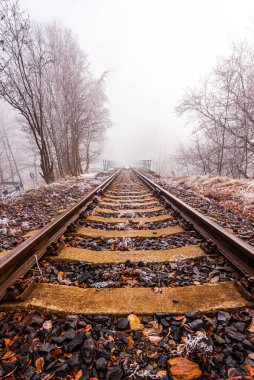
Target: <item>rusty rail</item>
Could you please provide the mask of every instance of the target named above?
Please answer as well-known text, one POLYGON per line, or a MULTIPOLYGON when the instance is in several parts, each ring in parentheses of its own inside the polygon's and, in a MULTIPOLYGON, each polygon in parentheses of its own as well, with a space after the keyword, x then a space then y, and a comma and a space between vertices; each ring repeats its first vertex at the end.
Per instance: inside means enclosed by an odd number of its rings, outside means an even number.
POLYGON ((50 245, 58 240, 66 230, 68 226, 74 222, 79 217, 80 213, 84 211, 92 201, 94 196, 105 189, 116 177, 120 173, 120 169, 73 206, 49 223, 34 235, 15 248, 7 255, 0 259, 0 300, 7 294, 7 290, 15 281, 26 273, 36 262, 36 258, 39 260, 45 253, 50 245))
POLYGON ((204 237, 215 244, 219 251, 234 265, 243 273, 247 276, 254 276, 254 247, 227 231, 216 223, 193 208, 170 193, 138 171, 134 169, 133 170, 145 184, 149 186, 152 190, 157 192, 168 204, 181 214, 184 219, 190 222, 199 233, 204 237))

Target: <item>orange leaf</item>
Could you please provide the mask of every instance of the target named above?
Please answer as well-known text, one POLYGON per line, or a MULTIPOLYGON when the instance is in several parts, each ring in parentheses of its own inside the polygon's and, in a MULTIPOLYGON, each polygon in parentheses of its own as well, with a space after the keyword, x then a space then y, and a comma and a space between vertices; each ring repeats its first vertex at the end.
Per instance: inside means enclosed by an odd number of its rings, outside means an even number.
POLYGON ((39 357, 36 361, 36 367, 39 373, 41 373, 43 371, 44 363, 44 359, 43 357, 39 357))
POLYGON ((84 332, 85 331, 86 332, 90 332, 92 328, 92 325, 88 324, 85 328, 84 332))
POLYGON ((84 371, 80 370, 76 373, 75 378, 75 380, 79 380, 83 374, 83 372, 84 371))
POLYGON ((52 353, 51 351, 51 357, 57 358, 56 357, 58 356, 60 355, 58 354, 62 353, 62 350, 60 348, 55 349, 52 353))
POLYGON ((5 344, 7 351, 10 343, 10 339, 6 338, 4 338, 4 339, 5 344))
POLYGON ((5 353, 1 358, 1 360, 6 360, 10 358, 15 355, 15 353, 11 351, 9 351, 5 353))
POLYGON ((254 377, 254 367, 250 366, 252 365, 246 364, 245 367, 247 370, 249 374, 249 375, 254 377))
POLYGON ((128 345, 127 343, 128 348, 132 348, 134 344, 134 341, 133 340, 129 335, 128 340, 128 345))
POLYGON ((185 316, 183 315, 178 315, 180 316, 176 316, 175 319, 175 320, 179 321, 185 318, 185 316))

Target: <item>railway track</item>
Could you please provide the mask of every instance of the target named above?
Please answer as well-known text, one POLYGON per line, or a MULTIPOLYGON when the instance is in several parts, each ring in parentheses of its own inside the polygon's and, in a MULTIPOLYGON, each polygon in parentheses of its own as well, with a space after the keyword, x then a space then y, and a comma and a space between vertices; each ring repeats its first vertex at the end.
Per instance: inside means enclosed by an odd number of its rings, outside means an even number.
MULTIPOLYGON (((234 309, 250 308, 253 302, 254 248, 242 241, 165 191, 138 171, 123 170, 116 173, 77 204, 12 251, 7 253, 0 260, 1 310, 10 312, 26 310, 62 315, 105 316, 116 316, 127 323, 121 330, 135 332, 142 331, 145 338, 156 346, 162 341, 157 324, 147 321, 144 316, 174 316, 185 315, 190 316, 194 313, 214 313, 219 310, 225 312, 234 309)), ((106 378, 137 378, 126 369, 127 373, 106 378)), ((100 379, 105 377, 105 369, 96 371, 100 379)), ((181 371, 175 363, 171 362, 172 371, 181 371)), ((83 344, 84 336, 80 333, 80 345, 77 337, 77 347, 83 344)), ((198 377, 175 377, 175 379, 202 378, 201 371, 198 377)), ((167 378, 168 374, 164 371, 162 377, 167 378)), ((131 338, 126 342, 131 346, 131 338)))

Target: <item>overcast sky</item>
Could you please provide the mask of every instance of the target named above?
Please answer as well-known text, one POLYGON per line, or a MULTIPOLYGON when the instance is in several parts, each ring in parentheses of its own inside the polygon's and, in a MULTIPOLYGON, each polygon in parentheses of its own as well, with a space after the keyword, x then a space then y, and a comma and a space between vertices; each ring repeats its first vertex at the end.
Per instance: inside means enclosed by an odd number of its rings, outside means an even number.
POLYGON ((32 18, 41 21, 49 21, 59 19, 73 30, 77 36, 83 49, 89 56, 92 72, 99 77, 104 71, 111 71, 107 83, 107 92, 113 125, 108 134, 108 138, 104 154, 105 158, 126 161, 132 159, 149 159, 160 151, 171 153, 179 142, 188 136, 188 130, 184 126, 184 120, 178 119, 174 113, 174 108, 186 88, 197 85, 215 64, 216 58, 227 54, 231 38, 237 40, 254 34, 254 0, 20 0, 21 4, 30 14, 32 18))

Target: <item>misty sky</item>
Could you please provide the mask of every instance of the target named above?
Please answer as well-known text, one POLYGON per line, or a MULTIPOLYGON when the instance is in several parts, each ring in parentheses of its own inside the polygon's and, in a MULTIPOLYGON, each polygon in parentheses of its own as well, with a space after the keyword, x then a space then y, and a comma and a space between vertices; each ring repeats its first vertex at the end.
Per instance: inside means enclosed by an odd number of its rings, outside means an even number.
POLYGON ((228 54, 231 39, 238 40, 244 37, 254 37, 254 0, 20 0, 22 7, 28 11, 33 19, 40 21, 50 21, 58 18, 76 34, 83 49, 89 56, 92 71, 97 77, 109 69, 110 73, 107 82, 107 92, 113 125, 109 132, 104 154, 105 158, 126 161, 132 159, 147 159, 155 157, 158 152, 172 153, 178 142, 188 137, 189 129, 184 128, 184 120, 178 118, 174 113, 174 108, 186 88, 197 85, 215 64, 217 57, 228 54))

